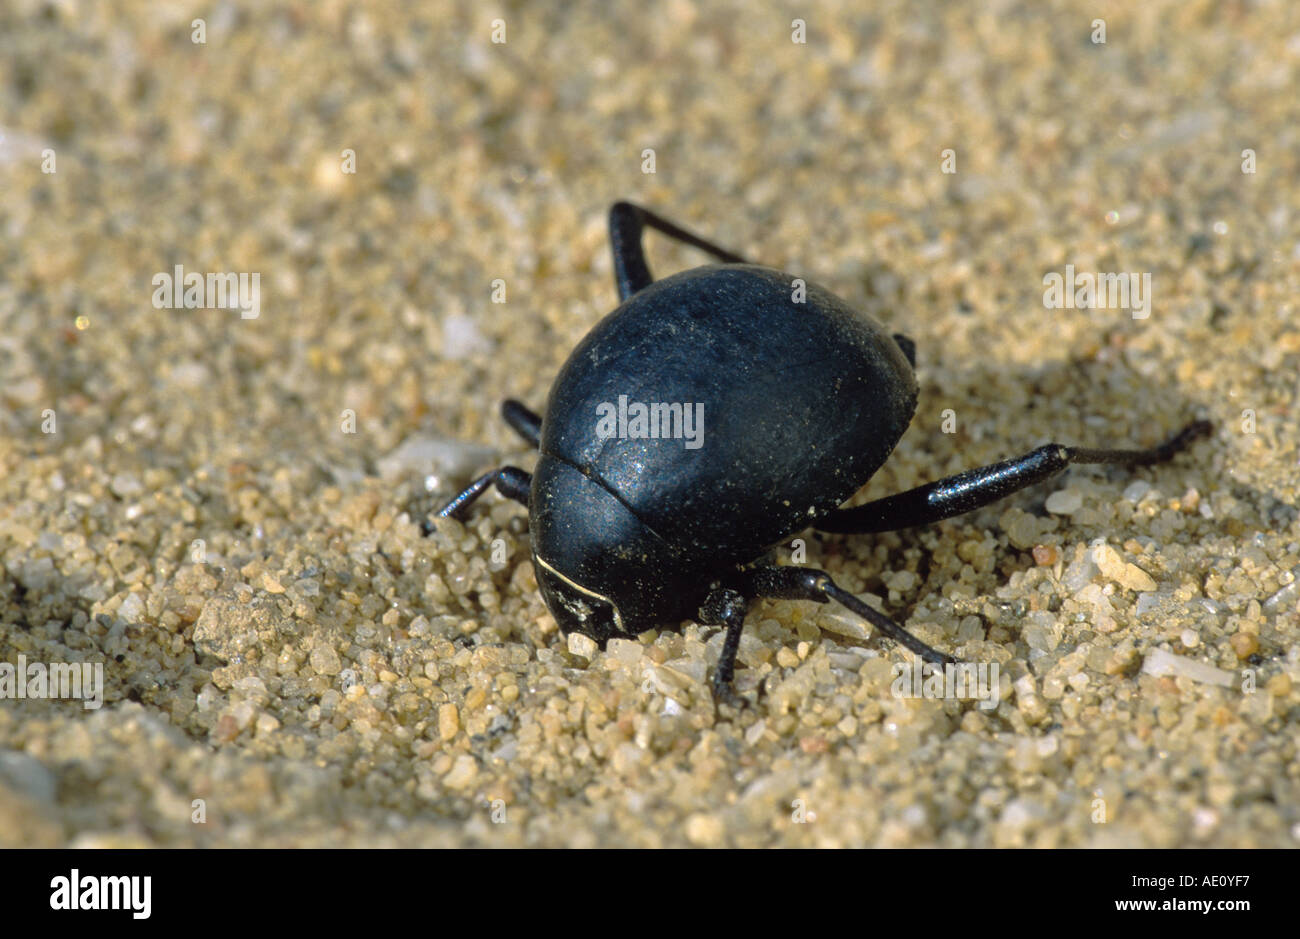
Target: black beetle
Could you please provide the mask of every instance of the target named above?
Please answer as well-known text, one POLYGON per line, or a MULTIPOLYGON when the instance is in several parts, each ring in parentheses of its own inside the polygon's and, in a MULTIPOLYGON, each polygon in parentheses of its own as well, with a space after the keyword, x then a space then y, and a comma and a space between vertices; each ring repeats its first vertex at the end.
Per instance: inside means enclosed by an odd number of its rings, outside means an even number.
POLYGON ((511 399, 501 406, 505 421, 541 452, 534 475, 509 465, 479 477, 437 513, 457 518, 489 487, 529 507, 532 559, 544 600, 560 627, 604 642, 614 636, 633 637, 655 627, 677 628, 686 619, 727 628, 712 687, 717 700, 736 700, 730 684, 748 604, 760 597, 839 602, 929 662, 953 661, 840 587, 822 570, 762 563, 772 548, 805 528, 841 533, 880 532, 917 526, 968 512, 1080 463, 1150 464, 1167 459, 1210 429, 1198 420, 1160 446, 1142 450, 1092 450, 1048 444, 1026 454, 852 508, 839 509, 883 464, 912 419, 917 399, 914 344, 815 284, 746 261, 638 206, 621 201, 610 208, 609 227, 620 306, 598 323, 571 354, 551 388, 544 418, 511 399), (653 282, 640 242, 646 225, 722 260, 653 282))

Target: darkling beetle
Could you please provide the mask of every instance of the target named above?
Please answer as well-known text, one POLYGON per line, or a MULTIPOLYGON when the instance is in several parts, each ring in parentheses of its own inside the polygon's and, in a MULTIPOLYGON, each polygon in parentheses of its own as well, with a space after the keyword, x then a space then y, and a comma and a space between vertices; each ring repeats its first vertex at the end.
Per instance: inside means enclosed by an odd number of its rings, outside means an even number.
POLYGON ((636 205, 620 201, 610 209, 609 228, 620 306, 596 325, 570 355, 550 390, 544 417, 509 399, 501 406, 504 420, 541 453, 534 474, 507 465, 481 476, 438 511, 438 517, 461 517, 489 487, 529 507, 532 560, 545 603, 563 631, 583 633, 603 645, 611 637, 634 637, 653 628, 679 628, 684 619, 727 629, 712 685, 716 701, 739 702, 730 682, 747 608, 758 597, 838 602, 928 662, 953 662, 838 585, 822 570, 765 563, 772 548, 806 527, 833 533, 868 533, 910 528, 972 511, 1078 464, 1150 464, 1167 460, 1211 428, 1198 420, 1158 447, 1138 450, 1085 449, 1048 444, 1028 453, 852 508, 840 508, 881 466, 906 430, 916 408, 915 346, 819 286, 749 262, 636 205), (600 417, 628 401, 681 404, 683 414, 703 414, 703 435, 692 449, 679 433, 651 437, 600 429, 600 417), (647 226, 721 260, 653 282, 640 241, 647 226))

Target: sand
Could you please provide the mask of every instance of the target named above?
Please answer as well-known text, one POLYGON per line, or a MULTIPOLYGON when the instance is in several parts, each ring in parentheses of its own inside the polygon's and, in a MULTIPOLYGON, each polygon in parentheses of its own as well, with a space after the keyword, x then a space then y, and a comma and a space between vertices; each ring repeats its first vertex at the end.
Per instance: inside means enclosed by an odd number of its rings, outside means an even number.
MULTIPOLYGON (((1286 2, 1108 4, 801 4, 807 42, 796 43, 785 4, 527 5, 506 13, 502 44, 482 3, 294 3, 277 13, 213 4, 199 44, 187 5, 12 1, 0 19, 0 662, 102 664, 103 707, 65 699, 0 699, 0 845, 1293 846, 1300 840, 1300 561, 1298 392, 1300 264, 1300 10, 1286 2), (859 499, 882 495, 1046 443, 1149 446, 1201 415, 1215 432, 1169 465, 1131 470, 1080 467, 995 506, 924 529, 880 536, 803 536, 808 559, 939 647, 999 670, 997 704, 892 694, 892 666, 906 658, 841 611, 792 601, 761 604, 746 630, 737 682, 750 707, 716 713, 706 687, 722 638, 695 624, 599 648, 561 635, 535 589, 524 508, 493 496, 426 539, 419 524, 476 470, 534 459, 497 416, 507 395, 539 407, 570 348, 615 303, 604 213, 619 198, 635 199, 751 258, 817 281, 917 341, 921 402, 911 429, 859 499), (1049 308, 1044 275, 1073 271, 1150 274, 1148 310, 1049 308), (258 309, 155 306, 155 276, 182 270, 259 274, 258 309)), ((703 262, 700 254, 651 237, 651 267, 662 274, 703 262)))

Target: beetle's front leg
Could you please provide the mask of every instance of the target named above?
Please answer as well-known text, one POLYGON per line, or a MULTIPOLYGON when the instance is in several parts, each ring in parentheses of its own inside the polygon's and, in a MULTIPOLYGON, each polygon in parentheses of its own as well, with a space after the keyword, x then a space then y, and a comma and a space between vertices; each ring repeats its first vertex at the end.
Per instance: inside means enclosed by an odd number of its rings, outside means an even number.
MULTIPOLYGON (((483 475, 476 479, 464 490, 454 497, 436 513, 438 517, 463 518, 472 503, 494 485, 501 494, 524 505, 528 504, 532 475, 514 466, 504 466, 483 475)), ((424 534, 430 534, 433 528, 429 527, 424 534)))
POLYGON ((761 566, 748 569, 743 573, 749 583, 743 587, 755 597, 779 599, 795 599, 819 602, 835 601, 865 619, 884 635, 897 642, 924 660, 939 665, 955 664, 955 659, 930 647, 885 615, 873 609, 860 599, 836 585, 826 572, 811 568, 791 566, 761 566))
POLYGON ((699 622, 703 625, 719 625, 727 627, 721 654, 712 679, 712 688, 715 704, 727 704, 738 708, 748 703, 736 693, 732 684, 735 664, 740 639, 750 601, 736 590, 716 585, 708 595, 699 612, 699 622))

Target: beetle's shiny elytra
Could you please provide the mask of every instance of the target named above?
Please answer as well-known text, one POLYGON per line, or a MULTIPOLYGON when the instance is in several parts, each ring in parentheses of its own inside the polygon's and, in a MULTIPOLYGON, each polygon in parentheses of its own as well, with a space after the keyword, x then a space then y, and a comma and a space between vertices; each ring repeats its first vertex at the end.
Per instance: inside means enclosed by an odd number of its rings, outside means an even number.
POLYGON ((684 619, 727 627, 723 651, 713 679, 715 698, 736 701, 731 685, 740 635, 750 602, 761 596, 839 602, 929 662, 951 661, 815 569, 763 563, 772 548, 803 529, 864 533, 912 527, 971 511, 1079 463, 1149 464, 1167 459, 1210 430, 1206 421, 1193 422, 1161 446, 1142 450, 1091 450, 1049 444, 1021 456, 849 509, 840 508, 882 465, 910 423, 917 401, 914 344, 814 283, 750 263, 636 205, 620 202, 610 210, 610 233, 621 305, 592 328, 561 368, 541 417, 514 400, 503 403, 503 417, 541 453, 533 475, 509 465, 483 475, 437 513, 458 518, 488 487, 528 506, 534 568, 545 602, 561 628, 603 641, 656 628, 677 628, 684 619), (653 282, 640 241, 646 225, 723 261, 653 282), (627 401, 664 423, 670 414, 701 418, 693 448, 673 433, 647 433, 644 421, 627 432, 627 401), (617 409, 621 433, 609 431, 617 409))

